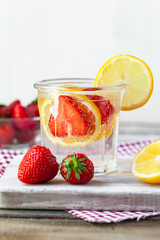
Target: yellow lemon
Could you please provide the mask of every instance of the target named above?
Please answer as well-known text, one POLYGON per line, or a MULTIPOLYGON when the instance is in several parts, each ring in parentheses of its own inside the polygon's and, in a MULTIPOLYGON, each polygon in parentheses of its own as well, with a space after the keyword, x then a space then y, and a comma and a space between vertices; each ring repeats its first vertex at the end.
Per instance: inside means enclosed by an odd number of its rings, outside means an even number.
POLYGON ((145 182, 151 183, 160 184, 160 139, 149 144, 140 150, 134 158, 132 163, 131 170, 132 174, 139 179, 145 182))
POLYGON ((122 54, 124 55, 119 55, 108 60, 100 69, 96 77, 94 84, 95 87, 111 86, 121 84, 121 83, 125 83, 126 85, 125 92, 123 96, 121 108, 121 110, 132 110, 140 107, 144 105, 149 99, 152 93, 153 89, 153 76, 151 71, 148 65, 143 61, 133 56, 122 54))

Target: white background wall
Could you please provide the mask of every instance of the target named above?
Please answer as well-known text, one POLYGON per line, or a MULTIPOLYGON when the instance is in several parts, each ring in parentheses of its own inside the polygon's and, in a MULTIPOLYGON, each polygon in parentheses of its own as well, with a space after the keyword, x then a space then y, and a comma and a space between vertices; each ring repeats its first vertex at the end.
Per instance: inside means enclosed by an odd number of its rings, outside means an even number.
POLYGON ((160 44, 160 0, 56 0, 0 0, 0 102, 7 103, 19 97, 24 105, 36 97, 36 91, 33 87, 33 83, 38 80, 57 77, 95 77, 102 64, 110 58, 116 55, 124 53, 134 55, 146 61, 151 68, 154 76, 155 84, 153 95, 148 103, 143 108, 129 112, 121 112, 121 121, 160 122, 160 44))

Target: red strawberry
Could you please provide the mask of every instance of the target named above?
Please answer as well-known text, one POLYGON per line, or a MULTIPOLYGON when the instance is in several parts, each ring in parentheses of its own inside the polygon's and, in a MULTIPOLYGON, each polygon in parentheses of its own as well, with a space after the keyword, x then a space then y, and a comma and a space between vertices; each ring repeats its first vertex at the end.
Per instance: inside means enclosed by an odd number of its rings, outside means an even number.
POLYGON ((105 124, 103 123, 107 124, 108 122, 109 117, 112 116, 112 115, 114 111, 113 105, 111 104, 109 100, 104 99, 102 96, 94 95, 87 95, 88 98, 94 101, 95 104, 99 109, 101 116, 101 124, 105 124))
POLYGON ((62 176, 68 183, 73 184, 83 184, 88 182, 93 178, 94 174, 94 166, 92 162, 88 157, 83 154, 79 153, 75 154, 67 156, 65 159, 64 158, 61 164, 60 172, 62 176))
POLYGON ((12 144, 14 139, 14 129, 12 125, 10 125, 3 123, 0 128, 0 142, 1 146, 3 144, 12 144))
MULTIPOLYGON (((95 104, 99 109, 101 116, 101 124, 106 124, 108 123, 108 119, 113 115, 114 109, 113 105, 111 104, 109 100, 107 100, 103 97, 98 95, 87 95, 87 97, 91 100, 93 100, 95 104)), ((84 89, 84 91, 87 91, 100 90, 100 88, 87 88, 89 89, 84 89)))
POLYGON ((42 183, 48 181, 52 179, 56 176, 58 172, 59 166, 56 160, 56 157, 52 155, 51 151, 48 149, 42 146, 34 146, 26 153, 21 162, 18 169, 18 178, 21 182, 29 184, 42 183))
POLYGON ((26 107, 27 111, 29 117, 38 117, 39 116, 39 112, 38 108, 37 99, 35 100, 30 104, 26 107))
POLYGON ((3 109, 5 106, 6 105, 0 104, 0 117, 3 117, 3 109))
POLYGON ((11 104, 10 104, 7 106, 3 107, 2 112, 3 113, 1 113, 3 117, 11 118, 12 116, 13 109, 15 105, 20 104, 20 101, 18 100, 13 101, 11 104))
POLYGON ((12 116, 14 120, 15 118, 14 125, 15 127, 20 130, 24 130, 33 129, 35 125, 35 124, 32 119, 28 119, 29 117, 25 107, 24 107, 20 104, 16 104, 13 109, 13 111, 12 116))
POLYGON ((68 96, 59 96, 58 101, 58 114, 55 122, 55 117, 51 114, 48 125, 50 130, 54 137, 55 136, 59 137, 74 136, 83 136, 87 134, 89 127, 88 121, 86 117, 78 106, 75 100, 72 98, 68 96))
POLYGON ((35 135, 35 131, 33 130, 26 130, 28 131, 24 130, 25 131, 16 129, 15 134, 15 138, 17 139, 19 143, 32 143, 32 142, 34 139, 35 135))

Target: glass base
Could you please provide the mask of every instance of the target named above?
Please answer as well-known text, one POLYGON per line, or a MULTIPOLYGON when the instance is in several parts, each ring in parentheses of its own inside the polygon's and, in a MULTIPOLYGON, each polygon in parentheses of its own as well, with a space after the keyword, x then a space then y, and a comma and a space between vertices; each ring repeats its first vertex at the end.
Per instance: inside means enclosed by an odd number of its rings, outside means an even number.
POLYGON ((76 153, 82 153, 84 154, 93 162, 95 171, 94 171, 95 176, 100 175, 109 174, 116 171, 117 169, 116 147, 117 137, 117 131, 115 128, 112 133, 108 139, 106 141, 105 137, 103 137, 99 140, 97 141, 93 141, 89 144, 85 146, 81 147, 67 147, 61 146, 58 144, 53 144, 46 136, 42 129, 42 145, 43 145, 51 150, 52 154, 56 157, 58 163, 60 164, 64 158, 68 155, 70 155, 76 153))
POLYGON ((106 162, 108 163, 104 165, 102 164, 98 165, 100 166, 95 166, 94 173, 95 176, 102 175, 110 174, 111 173, 115 173, 117 170, 117 159, 115 158, 113 159, 111 159, 106 162))

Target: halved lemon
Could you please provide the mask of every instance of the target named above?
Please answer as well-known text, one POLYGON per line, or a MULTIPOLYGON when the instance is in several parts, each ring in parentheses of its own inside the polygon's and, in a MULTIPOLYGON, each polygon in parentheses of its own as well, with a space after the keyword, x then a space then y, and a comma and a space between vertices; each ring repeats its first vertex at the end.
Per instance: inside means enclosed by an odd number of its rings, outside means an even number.
POLYGON ((151 183, 160 184, 160 139, 149 144, 140 150, 134 158, 132 163, 131 170, 132 174, 139 179, 145 182, 151 183))
POLYGON ((72 137, 72 136, 61 138, 63 137, 55 137, 52 135, 48 126, 48 122, 51 114, 55 115, 57 111, 58 105, 58 97, 52 100, 46 99, 43 103, 40 112, 42 124, 45 133, 48 138, 51 142, 55 144, 57 143, 61 145, 62 146, 69 147, 73 147, 84 146, 92 142, 97 136, 100 130, 101 122, 101 115, 99 110, 97 106, 85 96, 77 95, 73 97, 79 107, 83 112, 89 122, 89 128, 87 134, 84 136, 72 137))
POLYGON ((153 89, 153 76, 151 71, 148 65, 143 61, 133 56, 127 55, 123 54, 125 55, 119 55, 108 60, 100 69, 96 77, 94 84, 95 87, 111 86, 116 85, 123 83, 127 84, 126 85, 125 92, 123 96, 121 108, 121 110, 132 110, 138 108, 142 106, 148 101, 151 96, 153 89))

